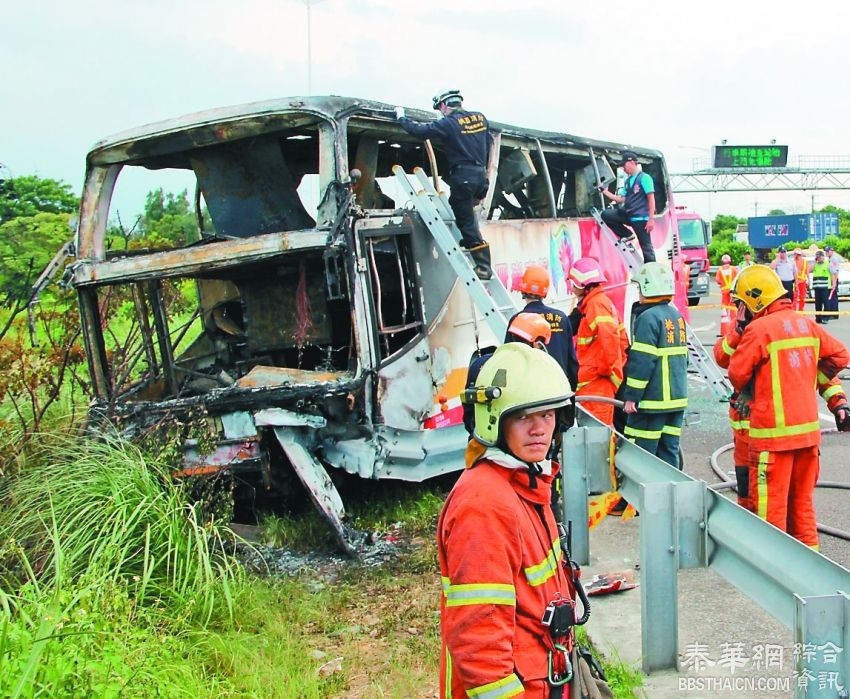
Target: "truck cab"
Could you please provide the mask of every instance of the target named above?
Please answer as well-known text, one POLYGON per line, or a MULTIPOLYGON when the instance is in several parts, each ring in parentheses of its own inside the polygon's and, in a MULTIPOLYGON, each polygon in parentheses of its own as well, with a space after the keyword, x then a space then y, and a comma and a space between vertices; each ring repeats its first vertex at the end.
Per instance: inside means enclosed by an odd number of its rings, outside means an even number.
POLYGON ((709 293, 709 278, 708 274, 709 264, 707 248, 711 238, 711 224, 703 219, 696 213, 688 210, 683 206, 676 206, 676 213, 682 256, 685 262, 689 266, 688 305, 694 306, 709 293))

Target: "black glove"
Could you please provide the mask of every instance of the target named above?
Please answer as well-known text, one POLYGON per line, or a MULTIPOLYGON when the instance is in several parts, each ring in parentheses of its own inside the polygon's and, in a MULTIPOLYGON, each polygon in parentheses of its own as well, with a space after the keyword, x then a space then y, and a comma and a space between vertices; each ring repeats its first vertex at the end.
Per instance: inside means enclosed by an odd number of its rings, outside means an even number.
POLYGON ((751 321, 753 317, 752 314, 746 306, 739 302, 738 306, 738 310, 736 324, 736 330, 739 334, 743 334, 744 330, 751 321))
POLYGON ((850 405, 846 403, 837 405, 832 411, 835 417, 836 427, 840 433, 841 432, 850 431, 850 405))

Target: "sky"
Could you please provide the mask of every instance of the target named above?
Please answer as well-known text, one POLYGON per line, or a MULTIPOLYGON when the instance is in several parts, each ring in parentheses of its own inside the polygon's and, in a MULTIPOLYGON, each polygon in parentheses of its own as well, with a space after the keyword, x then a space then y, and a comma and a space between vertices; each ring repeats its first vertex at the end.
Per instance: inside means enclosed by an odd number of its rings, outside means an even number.
MULTIPOLYGON (((850 155, 850 61, 845 34, 850 23, 850 3, 833 0, 805 3, 774 0, 651 1, 499 0, 311 0, 312 93, 356 96, 412 107, 430 108, 430 96, 444 88, 460 88, 467 107, 484 112, 491 120, 662 150, 670 172, 687 172, 722 139, 738 144, 787 143, 791 165, 801 155, 850 155)), ((3 97, 0 112, 0 176, 34 174, 66 181, 80 193, 87 149, 99 138, 136 126, 218 106, 308 94, 308 26, 305 0, 217 0, 34 2, 6 2, 0 10, 3 97)), ((722 212, 746 217, 777 208, 796 213, 832 203, 850 209, 850 192, 810 192, 679 195, 676 200, 710 217, 722 212)), ((153 179, 135 184, 141 193, 119 206, 142 209, 144 192, 157 186, 178 192, 186 183, 153 179)))

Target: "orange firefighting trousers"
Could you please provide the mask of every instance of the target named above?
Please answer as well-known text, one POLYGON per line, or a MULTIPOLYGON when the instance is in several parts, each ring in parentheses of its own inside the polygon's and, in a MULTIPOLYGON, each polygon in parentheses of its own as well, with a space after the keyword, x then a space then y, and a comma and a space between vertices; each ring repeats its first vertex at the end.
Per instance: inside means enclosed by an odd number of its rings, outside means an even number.
MULTIPOLYGON (((609 377, 604 376, 593 380, 577 389, 576 394, 579 396, 588 395, 605 397, 614 399, 616 391, 616 387, 609 377)), ((594 401, 583 401, 580 406, 586 411, 594 416, 604 424, 609 426, 613 426, 614 405, 609 403, 594 401)))
POLYGON ((751 511, 783 531, 788 533, 807 545, 817 549, 818 545, 817 527, 813 499, 814 490, 819 472, 819 448, 815 445, 795 450, 781 451, 750 451, 750 498, 754 506, 751 511))

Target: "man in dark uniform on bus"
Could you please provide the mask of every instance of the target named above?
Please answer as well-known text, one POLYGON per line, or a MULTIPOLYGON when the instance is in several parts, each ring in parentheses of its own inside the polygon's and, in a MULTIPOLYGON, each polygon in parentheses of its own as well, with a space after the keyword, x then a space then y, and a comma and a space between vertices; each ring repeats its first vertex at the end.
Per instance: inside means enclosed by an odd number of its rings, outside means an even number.
POLYGON ((624 151, 622 166, 627 176, 623 187, 616 195, 603 188, 599 188, 602 194, 621 206, 605 209, 601 215, 603 220, 619 238, 626 240, 632 238, 636 235, 642 251, 644 263, 655 261, 655 255, 651 240, 651 232, 654 228, 655 204, 654 182, 651 176, 643 172, 637 161, 637 155, 631 151, 624 151))
POLYGON ((397 106, 395 111, 402 127, 410 134, 425 139, 437 139, 442 146, 449 166, 449 171, 446 180, 450 188, 449 203, 453 211, 462 236, 460 244, 469 251, 474 262, 476 274, 482 279, 490 279, 492 275, 489 246, 482 238, 474 208, 475 204, 485 197, 488 189, 487 166, 489 157, 490 141, 488 122, 482 113, 463 110, 461 93, 457 90, 446 90, 433 98, 433 108, 441 113, 442 117, 430 123, 415 122, 404 115, 404 109, 397 106))

